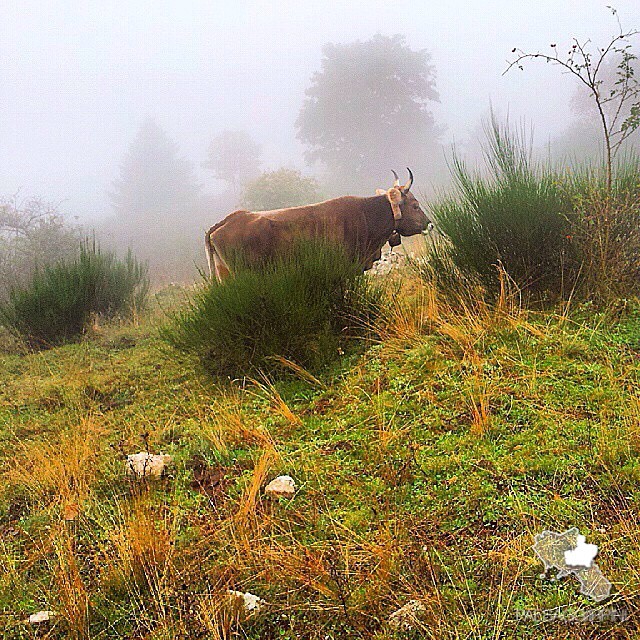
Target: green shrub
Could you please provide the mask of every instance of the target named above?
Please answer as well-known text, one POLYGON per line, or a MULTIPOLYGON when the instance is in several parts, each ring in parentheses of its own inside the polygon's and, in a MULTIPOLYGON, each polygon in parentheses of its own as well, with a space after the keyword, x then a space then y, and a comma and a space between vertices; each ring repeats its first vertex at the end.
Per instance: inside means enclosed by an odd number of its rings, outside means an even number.
POLYGON ((7 302, 0 306, 0 323, 13 333, 19 336, 31 347, 42 348, 62 343, 83 333, 93 314, 111 317, 118 315, 126 316, 143 307, 148 293, 149 283, 146 266, 142 265, 129 253, 123 262, 113 254, 101 252, 95 244, 83 243, 77 257, 63 261, 36 271, 26 286, 10 290, 7 302))
POLYGON ((251 210, 268 210, 305 205, 320 200, 317 181, 313 178, 303 176, 300 171, 282 168, 275 171, 267 171, 246 185, 243 196, 243 205, 251 210))
POLYGON ((487 144, 485 151, 488 176, 470 172, 459 158, 454 158, 452 170, 456 189, 454 196, 445 198, 430 207, 439 228, 450 242, 449 258, 462 273, 477 275, 490 293, 497 296, 500 286, 498 264, 506 271, 520 289, 531 294, 556 296, 566 287, 569 265, 574 262, 567 252, 572 206, 572 194, 551 170, 533 161, 525 135, 511 132, 507 126, 500 126, 493 117, 487 131, 487 144))
POLYGON ((86 254, 96 261, 95 270, 95 294, 93 312, 108 317, 119 315, 128 316, 145 308, 150 286, 147 266, 136 259, 130 250, 122 261, 113 253, 102 254, 94 249, 86 254))
POLYGON ((207 369, 214 373, 236 376, 277 367, 274 356, 281 356, 301 366, 315 370, 335 359, 348 340, 359 336, 375 315, 381 300, 381 290, 341 248, 317 241, 298 242, 284 255, 256 269, 238 265, 233 276, 221 283, 207 283, 183 312, 176 316, 170 326, 163 331, 163 336, 176 348, 196 355, 207 369))

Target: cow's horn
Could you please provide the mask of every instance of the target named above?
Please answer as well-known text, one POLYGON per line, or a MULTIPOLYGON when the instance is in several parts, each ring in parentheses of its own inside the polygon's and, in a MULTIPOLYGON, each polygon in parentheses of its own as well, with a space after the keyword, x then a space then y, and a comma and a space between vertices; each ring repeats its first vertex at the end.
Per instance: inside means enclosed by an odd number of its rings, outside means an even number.
POLYGON ((409 174, 409 179, 407 183, 402 188, 403 193, 407 193, 410 189, 413 183, 414 178, 410 168, 406 167, 409 174))
POLYGON ((392 172, 394 176, 395 180, 395 181, 393 185, 394 187, 398 187, 400 186, 399 177, 397 173, 392 168, 392 172))

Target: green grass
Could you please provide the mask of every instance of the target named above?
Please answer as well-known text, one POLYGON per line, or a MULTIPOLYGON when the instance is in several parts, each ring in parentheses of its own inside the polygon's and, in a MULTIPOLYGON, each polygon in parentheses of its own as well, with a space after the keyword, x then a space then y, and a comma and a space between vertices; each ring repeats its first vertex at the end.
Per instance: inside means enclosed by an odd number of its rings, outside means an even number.
MULTIPOLYGON (((0 602, 5 639, 34 637, 22 620, 38 609, 61 612, 47 637, 136 638, 227 637, 218 595, 226 588, 252 591, 270 603, 265 612, 241 624, 246 638, 393 638, 384 621, 392 611, 412 598, 420 598, 428 610, 419 638, 636 638, 640 584, 640 400, 637 392, 640 369, 640 312, 633 306, 616 317, 581 307, 570 317, 509 313, 462 317, 416 294, 400 296, 397 305, 423 305, 424 324, 388 323, 384 342, 337 362, 318 378, 242 385, 214 381, 193 364, 169 357, 157 334, 157 314, 138 327, 108 326, 95 339, 29 355, 0 355, 0 454, 4 480, 0 489, 0 602), (614 585, 613 603, 630 611, 627 622, 574 624, 517 622, 517 610, 541 611, 557 606, 593 610, 572 576, 555 583, 539 578, 542 568, 531 549, 533 535, 547 528, 562 531, 574 525, 601 549, 597 562, 614 585), (125 477, 122 455, 143 449, 172 454, 176 462, 168 478, 139 485, 125 477), (281 472, 293 475, 299 490, 292 501, 267 500, 261 488, 281 472), (62 518, 68 505, 77 505, 79 517, 66 523, 62 518)), ((173 297, 165 291, 163 308, 173 297)))

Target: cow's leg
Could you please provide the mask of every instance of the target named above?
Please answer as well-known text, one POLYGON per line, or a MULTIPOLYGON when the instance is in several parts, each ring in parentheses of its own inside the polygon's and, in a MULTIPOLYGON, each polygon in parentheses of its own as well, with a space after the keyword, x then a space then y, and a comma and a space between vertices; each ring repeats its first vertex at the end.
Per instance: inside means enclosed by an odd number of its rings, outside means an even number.
POLYGON ((229 269, 217 252, 214 246, 213 255, 213 259, 215 272, 217 280, 221 283, 224 280, 229 277, 230 273, 229 269))
POLYGON ((220 283, 224 281, 225 279, 229 277, 230 273, 229 268, 220 261, 216 259, 215 269, 217 278, 220 283))
POLYGON ((371 269, 376 261, 381 260, 381 250, 380 249, 363 262, 363 271, 367 271, 371 269))

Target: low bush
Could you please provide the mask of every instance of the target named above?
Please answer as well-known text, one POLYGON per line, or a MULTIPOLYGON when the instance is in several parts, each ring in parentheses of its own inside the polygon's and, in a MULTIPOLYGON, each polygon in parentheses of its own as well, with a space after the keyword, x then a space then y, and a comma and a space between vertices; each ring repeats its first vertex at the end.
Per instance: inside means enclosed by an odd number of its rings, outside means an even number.
POLYGON ((141 264, 129 253, 125 259, 121 260, 111 253, 102 253, 95 244, 83 243, 78 256, 35 271, 29 283, 22 287, 10 289, 7 301, 0 306, 0 322, 10 331, 21 338, 32 348, 42 348, 59 344, 76 337, 84 332, 92 316, 96 314, 106 317, 129 316, 144 306, 149 288, 149 283, 146 266, 141 264))
POLYGON ((317 180, 303 176, 300 171, 283 168, 276 171, 265 172, 246 185, 243 196, 243 205, 251 210, 269 210, 287 207, 299 206, 317 202, 321 199, 319 193, 317 180))
POLYGON ((216 374, 238 376, 278 368, 278 357, 287 359, 299 366, 316 370, 337 357, 348 341, 361 336, 376 314, 382 298, 381 290, 340 247, 317 241, 293 244, 290 251, 258 269, 238 265, 233 276, 221 283, 207 283, 189 304, 163 332, 164 338, 174 347, 197 356, 208 370, 216 374))

